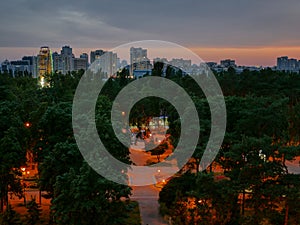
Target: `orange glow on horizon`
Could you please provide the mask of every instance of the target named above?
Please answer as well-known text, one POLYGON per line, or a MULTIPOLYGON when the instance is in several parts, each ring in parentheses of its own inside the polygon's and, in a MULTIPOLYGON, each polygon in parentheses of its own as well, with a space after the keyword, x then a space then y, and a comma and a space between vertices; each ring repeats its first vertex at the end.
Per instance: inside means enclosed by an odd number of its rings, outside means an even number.
MULTIPOLYGON (((249 47, 209 47, 186 45, 182 44, 183 46, 188 48, 198 55, 202 59, 207 62, 211 61, 218 62, 222 59, 230 58, 231 59, 235 59, 238 65, 271 66, 275 66, 277 57, 286 56, 300 60, 300 46, 271 46, 261 47, 257 46, 249 47)), ((21 59, 25 55, 38 55, 39 46, 34 48, 30 47, 25 48, 9 47, 0 47, 1 57, 2 62, 6 59, 11 60, 21 59)), ((89 54, 91 50, 100 49, 102 47, 86 48, 78 47, 71 45, 71 46, 76 57, 78 57, 81 53, 85 52, 89 54)), ((49 46, 52 51, 59 51, 60 48, 49 46)), ((171 55, 165 55, 169 57, 174 53, 170 53, 171 55)), ((105 48, 101 49, 109 50, 110 49, 105 48)), ((150 58, 152 60, 151 55, 150 58)))
POLYGON ((294 47, 277 47, 262 47, 240 48, 213 48, 203 47, 205 48, 197 47, 189 48, 200 56, 203 60, 207 62, 211 61, 218 62, 222 59, 230 58, 231 59, 235 59, 238 65, 242 65, 265 66, 276 66, 277 57, 286 56, 300 60, 300 46, 294 47))

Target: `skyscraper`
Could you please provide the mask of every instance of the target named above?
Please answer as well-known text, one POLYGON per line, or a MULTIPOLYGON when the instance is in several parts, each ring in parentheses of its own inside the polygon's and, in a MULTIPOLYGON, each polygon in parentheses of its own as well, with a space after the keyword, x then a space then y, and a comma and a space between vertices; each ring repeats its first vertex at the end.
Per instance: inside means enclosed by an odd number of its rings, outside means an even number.
POLYGON ((222 60, 220 62, 221 66, 223 66, 227 68, 232 67, 236 67, 236 65, 235 60, 227 59, 222 60))
POLYGON ((95 60, 100 58, 104 53, 105 55, 105 51, 100 49, 100 50, 91 51, 90 56, 90 63, 92 64, 95 60))
POLYGON ((72 72, 74 69, 74 64, 73 59, 74 61, 74 56, 72 52, 72 48, 69 46, 63 46, 61 52, 62 68, 62 74, 67 74, 68 72, 72 72))
POLYGON ((288 66, 288 57, 286 56, 281 56, 283 57, 278 57, 277 60, 277 69, 281 71, 285 71, 288 66))
POLYGON ((56 52, 55 51, 52 55, 53 63, 53 71, 64 74, 64 75, 74 70, 74 55, 70 46, 63 46, 60 54, 56 52))
POLYGON ((80 56, 81 59, 85 59, 86 61, 86 70, 88 68, 89 64, 89 58, 87 53, 82 53, 80 56))
POLYGON ((61 73, 63 72, 62 59, 61 55, 59 53, 55 52, 52 54, 53 66, 53 71, 57 73, 61 73))
POLYGON ((97 70, 102 72, 105 78, 108 78, 115 75, 117 71, 117 54, 112 52, 106 52, 106 53, 102 55, 97 59, 95 59, 94 64, 95 62, 95 67, 97 70))
POLYGON ((80 55, 80 58, 74 58, 74 71, 84 70, 86 71, 88 67, 88 54, 84 53, 80 55))
POLYGON ((138 70, 147 70, 151 69, 151 66, 150 61, 147 57, 147 49, 130 47, 130 52, 130 71, 131 75, 133 75, 133 71, 138 70))
POLYGON ((299 73, 300 69, 300 64, 298 60, 296 59, 290 58, 290 59, 286 56, 282 56, 284 57, 278 57, 277 60, 277 70, 288 72, 294 72, 299 73))
POLYGON ((45 75, 49 74, 49 76, 52 72, 52 57, 51 52, 49 47, 45 46, 44 46, 40 48, 40 51, 37 58, 38 64, 37 62, 38 68, 38 76, 40 80, 41 85, 44 86, 46 85, 44 78, 45 78, 45 75))
POLYGON ((25 56, 21 59, 24 60, 25 60, 29 61, 30 65, 30 72, 32 76, 32 77, 36 78, 37 76, 37 57, 35 56, 25 56))

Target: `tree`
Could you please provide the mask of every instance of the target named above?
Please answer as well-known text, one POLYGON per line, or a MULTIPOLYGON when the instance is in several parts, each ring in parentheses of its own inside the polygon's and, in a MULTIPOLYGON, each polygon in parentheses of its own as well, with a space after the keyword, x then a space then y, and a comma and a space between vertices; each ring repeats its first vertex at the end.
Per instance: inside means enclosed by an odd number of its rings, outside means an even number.
POLYGON ((57 224, 115 224, 120 224, 123 218, 125 218, 124 211, 124 203, 120 201, 121 197, 127 198, 130 193, 130 189, 129 187, 111 182, 100 176, 85 163, 84 162, 78 173, 74 169, 70 169, 70 171, 58 177, 55 186, 54 198, 52 208, 54 217, 57 224), (69 204, 71 200, 73 204, 69 204))
MULTIPOLYGON (((265 220, 273 224, 282 224, 284 220, 290 222, 299 216, 294 210, 298 207, 292 199, 299 199, 299 184, 295 181, 299 177, 290 174, 285 164, 285 160, 292 160, 295 156, 299 156, 299 149, 297 141, 297 115, 294 106, 290 107, 290 99, 272 91, 274 96, 265 90, 277 86, 268 85, 263 81, 266 86, 260 86, 258 90, 251 90, 245 86, 243 91, 236 86, 236 82, 245 82, 242 75, 231 80, 231 90, 226 87, 227 95, 237 95, 225 97, 227 109, 227 129, 224 141, 216 160, 224 170, 224 180, 217 181, 209 174, 196 173, 194 179, 198 181, 191 191, 177 196, 178 201, 171 204, 171 215, 173 210, 178 211, 175 217, 185 215, 190 218, 191 214, 185 214, 191 201, 195 203, 198 208, 193 208, 193 215, 208 215, 205 210, 210 207, 211 217, 207 220, 216 224, 258 224, 265 220), (284 211, 279 210, 284 202, 284 211), (244 96, 248 91, 254 94, 244 96), (289 135, 292 130, 293 136, 289 135), (291 196, 291 192, 296 195, 291 196)), ((210 121, 207 113, 205 101, 199 97, 193 97, 200 114, 200 123, 205 132, 201 130, 199 143, 193 156, 196 162, 201 159, 209 133, 210 121)), ((267 69, 261 75, 275 83, 275 76, 267 69)), ((176 121, 171 120, 170 129, 176 134, 174 127, 176 121)), ((252 77, 254 83, 263 78, 257 77, 252 77)), ((209 225, 209 222, 205 222, 203 217, 202 222, 209 225)), ((190 89, 192 94, 194 89, 190 89)))
POLYGON ((20 169, 21 165, 24 165, 26 160, 26 151, 23 137, 24 129, 23 125, 18 116, 14 117, 13 106, 11 103, 6 102, 2 102, 0 108, 0 113, 2 120, 0 125, 1 129, 0 140, 0 159, 1 163, 0 168, 0 175, 1 179, 0 184, 1 212, 3 209, 4 203, 8 204, 8 192, 10 191, 14 193, 19 196, 23 195, 22 194, 22 190, 20 180, 16 177, 21 174, 20 169))
POLYGON ((39 181, 41 189, 47 191, 50 197, 53 197, 54 191, 54 186, 56 181, 56 177, 63 174, 67 172, 72 168, 75 168, 77 172, 81 165, 83 159, 78 149, 76 144, 67 142, 59 142, 55 145, 53 150, 50 151, 40 164, 39 171, 40 169, 40 179, 39 181))
POLYGON ((27 225, 33 225, 38 224, 38 223, 40 220, 41 211, 40 207, 41 206, 36 203, 35 199, 32 199, 31 201, 27 203, 27 216, 26 214, 27 220, 27 225))
POLYGON ((192 190, 195 185, 196 182, 195 175, 190 173, 186 173, 182 175, 172 178, 162 189, 159 194, 160 212, 163 216, 166 215, 172 215, 172 208, 175 203, 179 198, 179 196, 186 196, 186 194, 192 190))
POLYGON ((7 208, 2 217, 2 220, 0 220, 1 224, 2 225, 21 225, 22 223, 20 219, 20 215, 14 210, 10 204, 9 205, 8 203, 7 208))
POLYGON ((166 149, 168 148, 168 144, 165 142, 161 144, 154 148, 155 149, 150 150, 151 154, 152 155, 156 156, 159 163, 160 161, 160 156, 165 153, 166 149))
POLYGON ((152 76, 162 76, 163 72, 163 69, 165 64, 162 62, 158 62, 160 61, 156 62, 155 61, 152 71, 152 76))

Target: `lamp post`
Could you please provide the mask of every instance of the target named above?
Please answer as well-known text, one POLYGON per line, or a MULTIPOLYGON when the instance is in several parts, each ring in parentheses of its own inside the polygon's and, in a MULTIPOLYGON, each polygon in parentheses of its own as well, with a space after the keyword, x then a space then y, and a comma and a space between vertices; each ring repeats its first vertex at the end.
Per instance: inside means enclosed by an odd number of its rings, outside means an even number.
POLYGON ((266 154, 263 154, 261 148, 259 151, 259 155, 260 159, 262 159, 265 163, 266 159, 266 154))
POLYGON ((285 202, 285 212, 284 221, 284 225, 288 225, 289 210, 289 206, 287 200, 287 196, 284 194, 280 196, 282 197, 282 198, 285 202))
POLYGON ((162 110, 161 108, 160 114, 163 118, 163 123, 165 129, 165 121, 167 113, 166 109, 164 107, 162 110))

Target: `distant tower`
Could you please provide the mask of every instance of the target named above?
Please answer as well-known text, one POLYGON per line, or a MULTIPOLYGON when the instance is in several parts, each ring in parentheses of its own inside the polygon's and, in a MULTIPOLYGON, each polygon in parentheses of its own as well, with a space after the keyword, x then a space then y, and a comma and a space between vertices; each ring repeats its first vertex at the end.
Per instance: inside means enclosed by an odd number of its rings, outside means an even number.
POLYGON ((278 57, 277 60, 277 70, 284 71, 286 71, 288 67, 288 63, 289 61, 288 56, 281 56, 283 57, 278 57))
POLYGON ((75 58, 73 59, 74 63, 74 71, 77 71, 82 70, 86 71, 88 67, 88 54, 84 53, 83 52, 80 56, 80 58, 75 58))
POLYGON ((49 47, 45 46, 44 46, 40 48, 40 52, 39 52, 37 61, 38 69, 38 75, 40 82, 42 86, 46 86, 47 85, 45 82, 45 75, 50 75, 52 72, 52 57, 51 52, 49 47))
POLYGON ((74 68, 74 64, 73 59, 74 61, 74 56, 72 52, 72 48, 69 46, 63 46, 61 51, 62 67, 62 74, 67 74, 68 72, 72 72, 74 68))
POLYGON ((98 59, 96 58, 94 62, 97 62, 95 66, 98 70, 102 72, 104 76, 104 78, 108 78, 112 76, 116 75, 117 69, 117 54, 109 51, 99 57, 98 59))
POLYGON ((81 59, 85 59, 86 61, 86 69, 85 70, 88 68, 89 64, 88 65, 89 60, 88 62, 89 58, 87 53, 82 53, 80 56, 81 59))
POLYGON ((147 49, 131 47, 130 50, 130 71, 131 75, 133 75, 133 71, 138 70, 147 70, 151 67, 150 65, 150 61, 147 57, 147 49))
POLYGON ((60 54, 56 52, 55 51, 52 55, 53 67, 53 72, 58 73, 63 73, 62 58, 60 54))
POLYGON ((91 51, 90 54, 90 62, 91 64, 97 59, 101 59, 99 58, 107 52, 105 51, 100 49, 100 50, 91 51))
POLYGON ((220 62, 221 66, 223 66, 227 68, 232 67, 236 67, 236 65, 235 60, 229 59, 224 59, 226 60, 221 60, 220 62))

